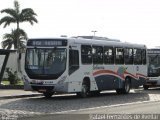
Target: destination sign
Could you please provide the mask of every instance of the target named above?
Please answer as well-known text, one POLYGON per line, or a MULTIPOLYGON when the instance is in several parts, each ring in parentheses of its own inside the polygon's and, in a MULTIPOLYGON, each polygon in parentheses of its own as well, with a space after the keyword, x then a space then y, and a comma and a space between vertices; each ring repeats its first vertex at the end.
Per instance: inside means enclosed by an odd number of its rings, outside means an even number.
POLYGON ((147 50, 148 54, 160 54, 160 50, 148 50, 148 52, 147 50))
POLYGON ((48 47, 57 46, 67 46, 67 40, 57 39, 30 39, 29 41, 28 39, 27 46, 47 46, 45 47, 50 46, 48 47))

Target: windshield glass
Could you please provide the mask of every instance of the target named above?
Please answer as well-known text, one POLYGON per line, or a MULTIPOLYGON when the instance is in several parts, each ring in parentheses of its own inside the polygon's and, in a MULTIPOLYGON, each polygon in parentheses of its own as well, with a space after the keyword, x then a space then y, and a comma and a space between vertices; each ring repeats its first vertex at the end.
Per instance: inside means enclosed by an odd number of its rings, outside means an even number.
POLYGON ((158 55, 148 55, 149 59, 148 73, 149 77, 153 77, 160 76, 160 55, 156 54, 158 55))
POLYGON ((43 79, 55 79, 59 77, 65 70, 66 66, 66 49, 64 48, 59 48, 47 49, 41 48, 37 48, 35 49, 27 49, 26 56, 25 67, 26 71, 28 74, 30 78, 43 79))

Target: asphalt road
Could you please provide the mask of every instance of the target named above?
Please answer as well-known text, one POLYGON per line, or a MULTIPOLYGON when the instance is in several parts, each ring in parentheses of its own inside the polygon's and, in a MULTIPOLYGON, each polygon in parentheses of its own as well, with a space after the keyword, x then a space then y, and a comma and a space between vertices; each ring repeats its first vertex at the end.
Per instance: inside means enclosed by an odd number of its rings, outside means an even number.
POLYGON ((59 114, 56 114, 42 115, 23 118, 23 120, 45 120, 43 119, 50 120, 98 120, 107 120, 110 118, 115 117, 114 120, 119 120, 119 118, 117 116, 125 118, 134 120, 138 119, 142 120, 141 119, 153 120, 151 119, 158 120, 160 119, 160 101, 158 102, 145 102, 137 103, 127 104, 112 106, 105 106, 98 108, 87 109, 83 110, 79 110, 71 112, 72 111, 59 114))
POLYGON ((93 109, 95 108, 83 110, 71 112, 73 115, 73 113, 76 114, 107 114, 105 113, 110 114, 160 114, 160 101, 156 101, 158 102, 139 102, 135 103, 123 104, 117 105, 105 106, 97 108, 93 109))
POLYGON ((118 93, 117 95, 115 91, 108 91, 104 93, 103 93, 99 96, 92 97, 83 99, 84 98, 79 98, 75 95, 56 95, 49 99, 44 98, 43 96, 33 97, 20 98, 10 99, 0 99, 0 119, 9 119, 16 118, 24 120, 26 119, 31 120, 45 120, 43 119, 50 120, 48 119, 55 120, 60 120, 58 119, 65 120, 83 120, 87 119, 88 120, 92 114, 131 114, 136 113, 140 114, 145 113, 159 113, 160 109, 159 105, 160 99, 160 90, 159 88, 157 89, 152 89, 144 91, 145 90, 141 89, 132 90, 130 94, 125 94, 119 95, 118 93))

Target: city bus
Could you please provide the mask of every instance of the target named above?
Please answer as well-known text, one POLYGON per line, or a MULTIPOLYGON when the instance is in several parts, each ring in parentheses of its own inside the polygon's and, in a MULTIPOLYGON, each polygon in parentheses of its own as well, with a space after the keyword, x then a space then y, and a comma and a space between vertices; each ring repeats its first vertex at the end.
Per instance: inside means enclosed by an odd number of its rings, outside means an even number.
POLYGON ((144 86, 145 91, 146 90, 150 87, 156 87, 160 86, 160 49, 153 48, 155 49, 149 49, 147 50, 148 56, 148 63, 149 61, 148 66, 148 79, 149 79, 144 86))
POLYGON ((45 97, 51 97, 55 93, 77 93, 78 96, 85 97, 96 94, 98 94, 102 91, 107 90, 116 90, 117 94, 122 94, 129 93, 131 88, 136 88, 145 84, 147 77, 146 49, 146 45, 133 44, 117 40, 109 39, 104 37, 88 36, 78 36, 69 38, 65 37, 59 38, 46 38, 28 39, 27 46, 25 56, 23 73, 23 77, 24 81, 28 81, 31 86, 33 90, 43 93, 45 97))

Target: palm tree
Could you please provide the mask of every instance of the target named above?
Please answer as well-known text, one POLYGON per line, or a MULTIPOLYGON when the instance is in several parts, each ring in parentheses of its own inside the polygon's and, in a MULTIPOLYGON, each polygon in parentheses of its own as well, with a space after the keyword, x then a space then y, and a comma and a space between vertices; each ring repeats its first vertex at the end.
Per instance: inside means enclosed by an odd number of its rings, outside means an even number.
MULTIPOLYGON (((10 8, 5 9, 1 10, 1 13, 5 13, 8 14, 8 15, 0 19, 0 25, 4 23, 4 29, 7 25, 8 26, 12 23, 16 23, 17 25, 17 36, 18 34, 17 38, 19 38, 19 33, 20 35, 19 31, 20 29, 19 24, 23 22, 28 22, 32 25, 35 23, 33 22, 37 23, 38 23, 38 22, 35 16, 37 16, 37 14, 32 10, 34 9, 28 8, 27 8, 20 10, 20 6, 18 2, 18 1, 15 0, 14 3, 14 9, 10 8)), ((18 41, 16 46, 14 46, 15 49, 19 49, 20 44, 21 45, 18 41)))
POLYGON ((26 49, 25 48, 26 40, 28 39, 27 35, 24 30, 20 29, 19 30, 15 29, 14 30, 12 29, 11 33, 8 33, 4 34, 3 39, 2 43, 1 41, 2 47, 4 49, 11 49, 13 45, 15 50, 16 49, 18 44, 17 45, 18 40, 19 40, 20 48, 22 50, 26 49), (20 38, 18 39, 16 38, 20 38))

